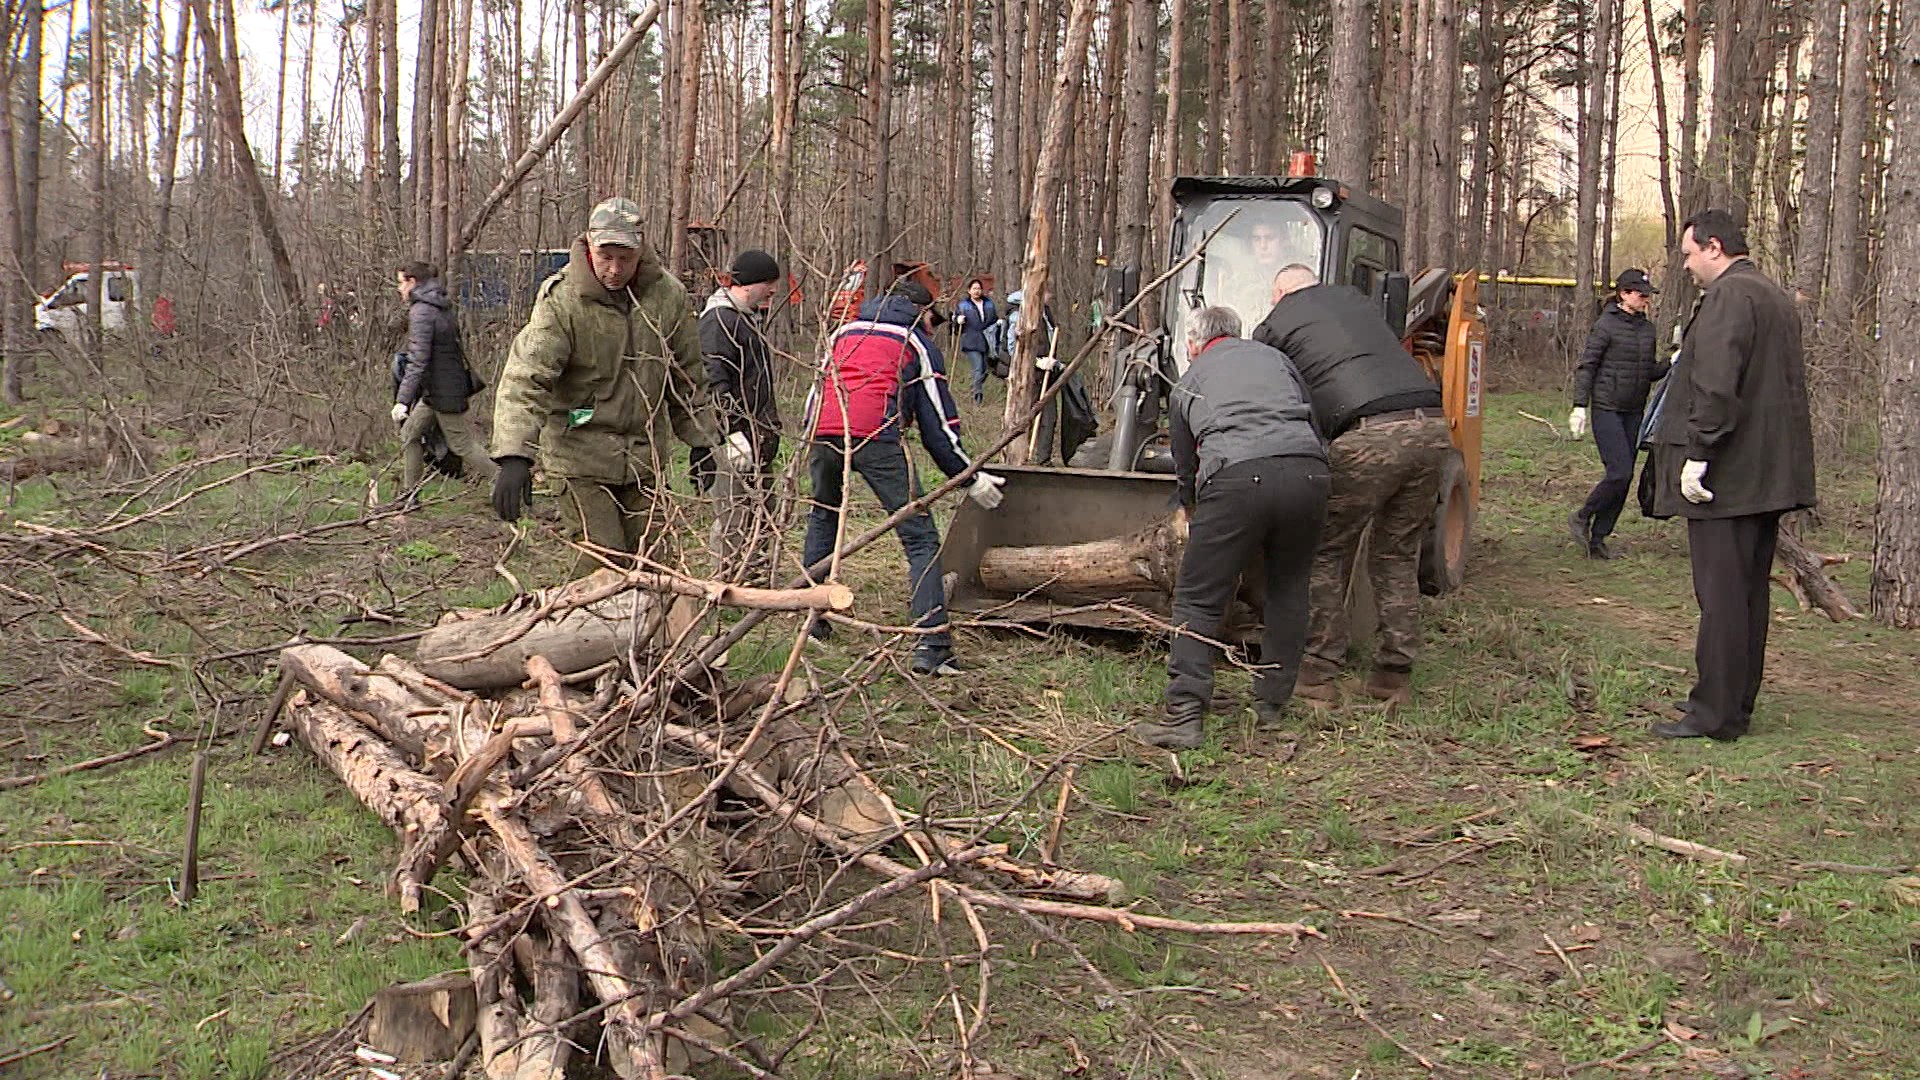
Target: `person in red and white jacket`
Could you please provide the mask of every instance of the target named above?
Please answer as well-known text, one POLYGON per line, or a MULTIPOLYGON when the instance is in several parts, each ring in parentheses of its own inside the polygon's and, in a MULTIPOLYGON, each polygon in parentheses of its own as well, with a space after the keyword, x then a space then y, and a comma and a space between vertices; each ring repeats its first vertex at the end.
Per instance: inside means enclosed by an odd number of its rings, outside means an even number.
MULTIPOLYGON (((958 413, 949 389, 942 355, 926 330, 932 299, 923 285, 900 281, 886 294, 863 303, 858 318, 843 325, 831 340, 825 376, 807 404, 813 440, 809 466, 813 502, 802 554, 809 569, 831 556, 839 534, 848 474, 857 472, 890 514, 921 496, 900 440, 905 426, 918 425, 922 443, 943 473, 952 478, 973 465, 961 442, 958 413)), ((921 636, 912 665, 915 674, 954 675, 962 670, 953 660, 939 557, 940 536, 930 514, 924 510, 900 522, 896 530, 908 559, 911 608, 917 627, 931 631, 921 636)), ((979 471, 968 489, 968 496, 989 511, 1000 505, 1003 478, 979 471)), ((830 626, 818 621, 815 636, 826 637, 830 626)))

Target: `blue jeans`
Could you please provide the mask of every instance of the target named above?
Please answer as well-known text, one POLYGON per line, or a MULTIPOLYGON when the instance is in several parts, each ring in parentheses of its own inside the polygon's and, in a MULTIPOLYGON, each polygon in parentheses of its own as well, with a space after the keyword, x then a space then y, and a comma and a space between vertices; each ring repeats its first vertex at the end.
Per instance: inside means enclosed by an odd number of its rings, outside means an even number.
POLYGON ((1602 541, 1611 534, 1626 502, 1633 478, 1641 419, 1640 412, 1627 413, 1595 407, 1589 410, 1591 430, 1605 468, 1604 477, 1592 490, 1581 510, 1582 516, 1590 519, 1589 534, 1591 541, 1602 541))
POLYGON ((979 399, 983 396, 989 372, 989 363, 988 356, 985 352, 966 351, 962 354, 970 364, 973 377, 972 392, 975 398, 979 399))
MULTIPOLYGON (((889 515, 921 495, 921 490, 908 465, 906 453, 898 442, 870 440, 854 443, 849 462, 841 438, 836 436, 814 442, 809 463, 813 505, 809 512, 803 551, 804 564, 810 568, 832 555, 847 494, 844 483, 848 466, 865 481, 889 515)), ((940 537, 930 513, 924 510, 900 522, 895 529, 907 557, 910 604, 916 628, 942 627, 938 632, 923 635, 916 650, 922 657, 942 661, 952 654, 941 569, 939 561, 940 537)))

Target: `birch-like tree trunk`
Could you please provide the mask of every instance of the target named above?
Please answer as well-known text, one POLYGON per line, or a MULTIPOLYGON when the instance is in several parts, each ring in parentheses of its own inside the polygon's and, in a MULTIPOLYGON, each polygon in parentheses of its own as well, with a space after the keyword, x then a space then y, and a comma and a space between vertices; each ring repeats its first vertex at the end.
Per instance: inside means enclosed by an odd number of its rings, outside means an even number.
POLYGON ((1806 146, 1799 193, 1799 226, 1794 247, 1792 287, 1800 301, 1816 307, 1826 276, 1835 165, 1835 146, 1841 75, 1840 32, 1844 0, 1819 0, 1813 15, 1813 37, 1807 79, 1806 146))
POLYGON ((700 80, 706 21, 704 0, 683 0, 677 6, 681 29, 681 47, 676 65, 679 81, 677 96, 678 117, 675 123, 674 157, 671 163, 670 211, 668 226, 668 269, 673 273, 684 274, 688 267, 688 226, 691 220, 692 192, 699 119, 700 80))
POLYGON ((869 172, 872 185, 868 193, 870 218, 865 250, 871 252, 875 267, 884 267, 892 262, 893 228, 890 217, 894 47, 893 36, 893 0, 867 0, 868 59, 866 101, 871 153, 869 172))

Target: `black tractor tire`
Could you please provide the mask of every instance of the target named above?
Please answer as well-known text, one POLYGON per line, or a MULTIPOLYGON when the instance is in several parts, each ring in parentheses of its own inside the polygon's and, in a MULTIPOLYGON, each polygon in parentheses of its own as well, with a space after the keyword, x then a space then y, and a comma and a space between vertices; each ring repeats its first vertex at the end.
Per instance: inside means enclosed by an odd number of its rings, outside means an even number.
POLYGON ((1449 452, 1442 469, 1440 491, 1431 525, 1423 539, 1419 567, 1419 584, 1422 593, 1429 596, 1442 595, 1457 589, 1464 583, 1468 553, 1471 542, 1474 513, 1471 490, 1463 456, 1457 449, 1449 452))

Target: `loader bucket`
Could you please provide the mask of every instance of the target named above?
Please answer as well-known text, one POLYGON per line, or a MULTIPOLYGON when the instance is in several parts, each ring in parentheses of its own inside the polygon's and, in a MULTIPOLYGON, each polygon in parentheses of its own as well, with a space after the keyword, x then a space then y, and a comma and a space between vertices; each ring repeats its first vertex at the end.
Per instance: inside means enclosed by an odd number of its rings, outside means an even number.
POLYGON ((953 515, 942 551, 942 566, 949 580, 948 603, 955 611, 1020 623, 1055 623, 1113 629, 1147 629, 1140 619, 1111 605, 1118 600, 1164 617, 1169 613, 1168 597, 1155 590, 1119 595, 1041 597, 995 594, 983 588, 978 571, 982 553, 992 547, 1058 546, 1108 539, 1133 533, 1167 516, 1173 509, 1175 482, 1173 476, 1147 473, 1025 466, 993 466, 992 472, 1005 478, 1002 504, 991 512, 964 498, 953 515))

